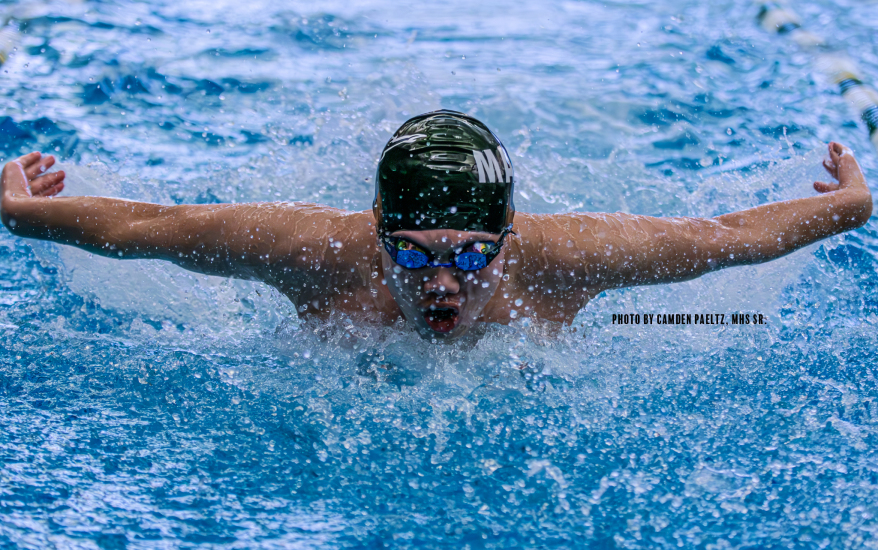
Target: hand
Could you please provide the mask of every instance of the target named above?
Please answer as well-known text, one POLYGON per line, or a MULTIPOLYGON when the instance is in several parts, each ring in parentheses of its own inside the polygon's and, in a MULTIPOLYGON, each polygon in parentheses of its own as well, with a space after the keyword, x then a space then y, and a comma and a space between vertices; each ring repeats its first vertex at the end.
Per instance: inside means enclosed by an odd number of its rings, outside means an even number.
POLYGON ((4 204, 10 199, 26 197, 51 197, 63 190, 65 173, 61 171, 46 174, 46 172, 55 162, 54 156, 50 155, 43 156, 40 152, 34 152, 18 158, 6 164, 2 173, 2 197, 4 204))
POLYGON ((821 193, 825 193, 850 188, 860 189, 868 192, 868 188, 865 183, 865 179, 855 158, 852 151, 846 147, 836 142, 831 142, 828 147, 829 151, 829 158, 823 160, 823 164, 828 173, 839 182, 838 183, 814 182, 814 189, 821 193))
POLYGON ((17 224, 17 218, 25 201, 32 197, 52 197, 64 189, 64 172, 46 173, 47 169, 55 163, 55 158, 51 155, 44 156, 37 152, 33 152, 8 163, 4 166, 0 180, 0 220, 12 231, 17 224))

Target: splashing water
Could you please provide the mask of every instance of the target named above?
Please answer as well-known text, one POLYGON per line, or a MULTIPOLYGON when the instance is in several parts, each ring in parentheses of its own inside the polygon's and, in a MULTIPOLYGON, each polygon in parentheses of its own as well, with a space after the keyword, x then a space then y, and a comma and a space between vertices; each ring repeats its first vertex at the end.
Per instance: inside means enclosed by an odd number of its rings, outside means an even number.
MULTIPOLYGON (((403 326, 376 329, 339 317, 323 323, 298 320, 292 303, 264 285, 194 275, 158 261, 114 261, 69 248, 0 236, 0 545, 15 547, 470 547, 720 548, 867 547, 876 546, 876 313, 876 225, 870 224, 768 264, 725 270, 688 283, 607 292, 588 305, 570 328, 521 321, 508 327, 490 325, 456 345, 432 346, 403 326), (612 313, 728 313, 764 313, 767 325, 611 325, 612 313)), ((35 147, 62 156, 70 193, 121 196, 170 204, 296 199, 365 210, 371 203, 376 156, 396 126, 411 115, 443 106, 482 118, 506 144, 517 167, 517 209, 530 212, 623 211, 642 214, 711 216, 772 201, 812 195, 825 140, 836 139, 855 149, 869 181, 878 175, 865 132, 828 82, 812 82, 807 59, 789 43, 760 31, 750 4, 678 2, 643 5, 564 2, 526 6, 445 2, 442 7, 289 3, 212 2, 5 3, 2 8, 22 22, 22 42, 0 75, 5 111, 0 120, 0 154, 5 160, 35 147)), ((820 2, 803 12, 807 25, 847 45, 868 74, 878 75, 872 40, 868 6, 820 2)))

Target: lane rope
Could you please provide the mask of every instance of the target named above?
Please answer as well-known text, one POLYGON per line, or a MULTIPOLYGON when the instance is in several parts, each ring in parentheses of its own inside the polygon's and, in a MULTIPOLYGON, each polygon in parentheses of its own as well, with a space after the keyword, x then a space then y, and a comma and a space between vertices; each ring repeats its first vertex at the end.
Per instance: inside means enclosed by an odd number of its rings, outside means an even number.
POLYGON ((761 5, 758 20, 762 27, 769 32, 788 36, 801 47, 805 49, 813 49, 817 51, 815 62, 816 67, 838 86, 842 97, 855 108, 868 129, 871 143, 878 151, 878 92, 864 83, 864 79, 854 62, 848 57, 840 53, 823 51, 827 48, 826 42, 820 37, 804 29, 798 16, 789 8, 774 2, 766 2, 761 5))

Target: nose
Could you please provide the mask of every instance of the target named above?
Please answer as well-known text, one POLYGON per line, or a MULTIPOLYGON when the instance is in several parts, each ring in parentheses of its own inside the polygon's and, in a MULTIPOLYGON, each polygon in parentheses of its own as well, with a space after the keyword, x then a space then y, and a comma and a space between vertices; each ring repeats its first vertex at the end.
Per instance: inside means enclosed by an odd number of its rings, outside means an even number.
POLYGON ((459 292, 460 288, 460 284, 456 278, 452 275, 452 270, 448 268, 440 267, 433 274, 424 284, 423 289, 426 294, 432 294, 438 296, 444 296, 450 294, 455 294, 459 292))

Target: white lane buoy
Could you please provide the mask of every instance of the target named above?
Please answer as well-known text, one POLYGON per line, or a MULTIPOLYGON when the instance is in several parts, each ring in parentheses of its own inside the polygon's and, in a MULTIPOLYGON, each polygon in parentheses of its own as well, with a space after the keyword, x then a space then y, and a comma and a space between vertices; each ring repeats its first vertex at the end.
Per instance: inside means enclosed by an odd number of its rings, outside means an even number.
POLYGON ((773 32, 781 35, 785 34, 789 35, 791 39, 801 46, 808 47, 824 46, 825 42, 822 38, 802 28, 801 22, 797 15, 792 11, 773 2, 770 2, 762 4, 758 17, 759 22, 764 29, 769 32, 773 32))
MULTIPOLYGON (((878 151, 878 93, 863 83, 863 79, 856 65, 846 56, 836 53, 819 53, 815 61, 816 67, 838 86, 843 98, 854 107, 866 124, 873 145, 878 151)), ((817 48, 824 51, 826 44, 822 38, 803 29, 800 19, 788 8, 773 2, 762 3, 758 17, 759 22, 765 30, 782 35, 788 35, 799 45, 805 48, 817 48)))
POLYGON ((15 49, 21 36, 17 25, 13 20, 0 28, 0 67, 4 64, 15 49))

